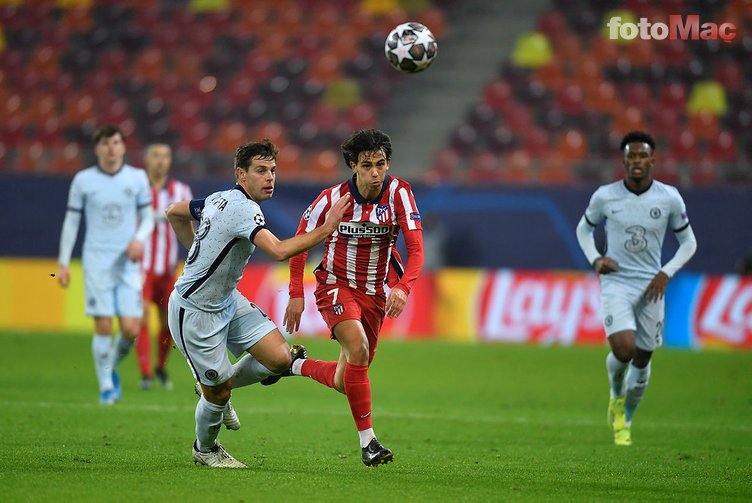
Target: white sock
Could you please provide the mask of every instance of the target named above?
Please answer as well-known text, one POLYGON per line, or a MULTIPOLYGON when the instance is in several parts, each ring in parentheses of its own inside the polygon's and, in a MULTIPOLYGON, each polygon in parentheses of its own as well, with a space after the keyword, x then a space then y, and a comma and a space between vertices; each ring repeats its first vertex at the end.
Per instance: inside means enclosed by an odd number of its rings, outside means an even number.
POLYGON ((365 429, 367 430, 358 431, 360 442, 361 448, 367 447, 371 440, 376 437, 376 436, 372 428, 365 429))
POLYGON ((111 351, 112 337, 109 335, 104 335, 94 334, 92 341, 92 350, 96 373, 100 391, 113 389, 111 358, 111 351))
POLYGON ((632 418, 643 396, 649 381, 651 366, 649 361, 647 366, 641 369, 636 367, 630 363, 626 379, 626 386, 627 388, 625 400, 625 419, 628 425, 631 425, 632 418))
POLYGON ((122 359, 129 354, 134 343, 133 341, 119 333, 116 338, 114 350, 112 358, 112 368, 115 369, 122 359))
POLYGON ((298 376, 302 376, 302 366, 303 364, 306 360, 302 358, 299 358, 292 363, 291 370, 293 374, 298 376))
POLYGON ((612 352, 609 352, 606 359, 606 363, 610 387, 610 394, 611 398, 618 397, 623 397, 625 392, 624 387, 624 379, 629 363, 620 361, 614 356, 612 352))
POLYGON ((245 386, 259 382, 272 375, 277 375, 269 370, 250 354, 247 354, 232 366, 233 370, 232 376, 233 384, 233 389, 245 386))
POLYGON ((226 405, 218 405, 210 402, 202 395, 197 404, 195 414, 196 430, 197 446, 201 452, 209 452, 215 445, 222 422, 224 412, 226 405))

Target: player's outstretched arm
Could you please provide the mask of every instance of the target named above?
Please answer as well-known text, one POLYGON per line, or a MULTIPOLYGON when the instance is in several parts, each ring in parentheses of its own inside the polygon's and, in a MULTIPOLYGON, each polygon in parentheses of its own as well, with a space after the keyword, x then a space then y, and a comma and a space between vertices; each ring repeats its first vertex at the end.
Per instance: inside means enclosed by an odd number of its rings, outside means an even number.
POLYGON ((193 218, 190 211, 190 201, 181 201, 170 204, 165 211, 167 218, 181 243, 187 248, 190 248, 194 239, 195 233, 192 222, 193 218))
POLYGON ((315 246, 336 230, 344 215, 351 205, 351 196, 347 194, 338 200, 329 211, 323 224, 309 232, 281 241, 267 229, 263 229, 257 233, 254 239, 254 244, 276 260, 280 261, 285 260, 315 246))

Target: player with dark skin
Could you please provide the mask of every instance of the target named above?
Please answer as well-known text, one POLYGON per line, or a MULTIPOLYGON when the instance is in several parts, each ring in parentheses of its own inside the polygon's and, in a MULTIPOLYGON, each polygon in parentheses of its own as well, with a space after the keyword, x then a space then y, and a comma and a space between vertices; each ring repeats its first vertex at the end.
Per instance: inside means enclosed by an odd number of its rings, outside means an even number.
MULTIPOLYGON (((641 194, 649 189, 653 181, 651 171, 654 165, 654 158, 653 151, 647 143, 641 142, 628 143, 625 149, 623 163, 626 172, 625 183, 629 190, 637 194, 641 194)), ((609 343, 614 356, 622 361, 632 361, 635 366, 639 368, 646 367, 653 353, 636 347, 634 333, 628 330, 615 333, 608 337, 609 343)), ((669 279, 663 271, 659 271, 649 284, 644 294, 644 298, 651 303, 663 298, 669 279)), ((618 271, 619 265, 617 261, 609 257, 603 256, 594 261, 593 266, 596 273, 601 274, 607 274, 618 271)))

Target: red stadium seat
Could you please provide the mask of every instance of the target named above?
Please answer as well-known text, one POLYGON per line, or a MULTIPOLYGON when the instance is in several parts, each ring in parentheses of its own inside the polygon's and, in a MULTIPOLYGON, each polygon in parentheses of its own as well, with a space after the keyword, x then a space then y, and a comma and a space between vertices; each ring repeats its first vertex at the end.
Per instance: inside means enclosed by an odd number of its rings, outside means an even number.
POLYGON ((707 140, 718 136, 719 130, 718 118, 710 112, 703 111, 697 114, 691 115, 688 118, 687 128, 696 138, 707 140))
POLYGON ((490 152, 484 151, 476 154, 472 157, 466 178, 467 182, 479 184, 498 181, 500 176, 499 169, 499 158, 490 152))
POLYGON ((642 110, 635 107, 628 107, 616 113, 613 120, 612 127, 618 134, 622 136, 631 131, 644 129, 644 119, 642 110))
POLYGON ((717 135, 709 139, 708 148, 708 153, 711 159, 718 162, 729 163, 736 163, 739 159, 739 153, 734 135, 727 131, 722 131, 717 135))
POLYGON ((483 101, 498 111, 504 111, 508 109, 508 107, 514 103, 512 88, 505 80, 497 80, 488 84, 485 88, 483 96, 483 101))
POLYGON ((623 88, 623 97, 625 105, 639 108, 645 110, 649 110, 653 104, 653 99, 652 92, 649 86, 641 82, 632 82, 630 83, 626 83, 623 88))
POLYGON ((521 147, 527 151, 532 158, 541 158, 547 154, 550 144, 550 139, 548 134, 545 130, 538 128, 532 128, 532 129, 520 132, 519 136, 521 137, 521 147))
POLYGON ((531 178, 532 160, 529 154, 525 150, 519 149, 512 152, 503 159, 498 177, 499 181, 506 183, 522 184, 531 182, 531 178))
POLYGON ((699 163, 701 156, 697 144, 695 136, 690 131, 684 131, 672 139, 669 148, 669 156, 675 158, 678 162, 695 163, 699 163))
POLYGON ((673 82, 664 85, 661 89, 659 98, 660 106, 674 110, 682 111, 686 108, 687 92, 686 88, 682 83, 673 82))

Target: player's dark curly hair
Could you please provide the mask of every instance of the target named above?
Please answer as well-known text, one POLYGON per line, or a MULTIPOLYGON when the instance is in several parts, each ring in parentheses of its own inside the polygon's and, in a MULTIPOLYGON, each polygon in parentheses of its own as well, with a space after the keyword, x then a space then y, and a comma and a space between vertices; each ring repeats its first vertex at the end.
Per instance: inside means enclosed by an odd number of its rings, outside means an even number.
POLYGON ((234 167, 240 167, 247 171, 251 164, 253 158, 257 157, 264 160, 276 160, 279 150, 270 139, 265 138, 257 142, 251 142, 238 147, 235 154, 234 163, 234 167))
POLYGON ((623 138, 620 145, 620 150, 624 151, 624 150, 629 143, 645 143, 649 145, 652 151, 656 150, 655 149, 655 142, 651 135, 647 133, 640 131, 631 131, 626 134, 623 138))
POLYGON ((360 154, 365 152, 367 153, 382 151, 387 161, 391 160, 392 147, 390 137, 383 132, 377 129, 364 129, 355 132, 342 143, 341 148, 343 156, 348 168, 351 166, 351 162, 357 164, 360 154))
POLYGON ((121 137, 124 141, 125 137, 121 129, 115 126, 110 125, 106 125, 101 127, 96 130, 92 136, 93 144, 98 144, 101 139, 105 138, 109 138, 119 133, 121 137))

